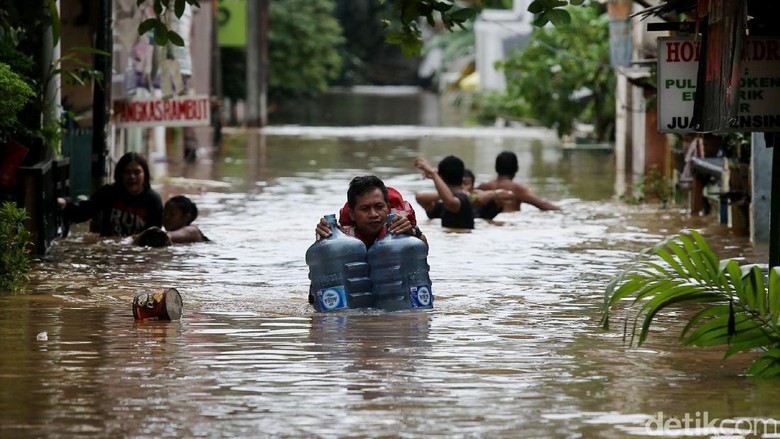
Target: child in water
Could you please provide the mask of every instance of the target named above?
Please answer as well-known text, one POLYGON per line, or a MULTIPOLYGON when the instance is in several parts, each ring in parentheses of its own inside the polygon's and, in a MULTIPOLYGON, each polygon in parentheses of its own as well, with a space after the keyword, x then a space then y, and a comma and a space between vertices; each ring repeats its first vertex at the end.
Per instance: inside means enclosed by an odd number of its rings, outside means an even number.
POLYGON ((138 235, 135 241, 137 245, 145 246, 158 247, 167 246, 176 243, 188 243, 210 241, 200 230, 197 226, 191 224, 197 218, 198 214, 197 206, 188 197, 179 195, 173 197, 166 202, 163 211, 162 223, 165 230, 154 227, 148 229, 138 235))

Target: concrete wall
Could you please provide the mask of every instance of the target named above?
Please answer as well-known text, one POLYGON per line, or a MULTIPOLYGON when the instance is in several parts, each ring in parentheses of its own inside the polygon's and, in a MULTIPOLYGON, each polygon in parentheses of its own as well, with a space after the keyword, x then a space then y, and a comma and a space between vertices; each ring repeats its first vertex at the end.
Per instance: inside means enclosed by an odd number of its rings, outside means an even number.
POLYGON ((474 25, 476 51, 476 69, 480 78, 480 90, 504 90, 506 86, 506 80, 503 72, 496 69, 494 65, 496 61, 503 60, 516 47, 526 43, 533 29, 532 23, 533 15, 526 10, 530 0, 515 0, 513 10, 484 10, 474 25))

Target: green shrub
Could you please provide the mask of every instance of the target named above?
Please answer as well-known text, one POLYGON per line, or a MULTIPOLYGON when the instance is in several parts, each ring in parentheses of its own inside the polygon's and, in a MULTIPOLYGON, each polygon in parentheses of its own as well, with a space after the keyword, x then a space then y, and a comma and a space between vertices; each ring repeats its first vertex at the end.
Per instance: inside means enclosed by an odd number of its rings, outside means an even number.
POLYGON ((17 122, 17 115, 26 104, 31 100, 34 95, 33 89, 23 80, 21 76, 14 72, 7 64, 0 62, 0 137, 6 132, 14 127, 17 122))
POLYGON ((660 172, 657 165, 651 165, 646 175, 642 177, 636 187, 633 195, 626 193, 620 196, 621 201, 631 204, 640 204, 648 202, 655 202, 660 203, 660 207, 664 209, 673 201, 674 192, 674 188, 671 182, 665 177, 660 172))
POLYGON ((686 306, 693 313, 682 331, 681 337, 683 344, 702 347, 727 346, 725 358, 740 352, 759 352, 747 375, 780 378, 780 267, 771 267, 767 275, 756 265, 740 266, 736 260, 719 260, 700 233, 688 231, 669 238, 642 252, 637 262, 614 278, 606 288, 601 322, 605 330, 609 328, 610 314, 617 305, 627 301, 638 308, 626 322, 623 331, 630 334, 629 345, 641 345, 648 337, 651 325, 658 313, 672 307, 686 306))
POLYGON ((0 208, 0 292, 22 293, 28 280, 29 262, 28 256, 30 245, 30 232, 25 229, 24 222, 29 218, 25 209, 17 208, 14 203, 6 202, 0 208))

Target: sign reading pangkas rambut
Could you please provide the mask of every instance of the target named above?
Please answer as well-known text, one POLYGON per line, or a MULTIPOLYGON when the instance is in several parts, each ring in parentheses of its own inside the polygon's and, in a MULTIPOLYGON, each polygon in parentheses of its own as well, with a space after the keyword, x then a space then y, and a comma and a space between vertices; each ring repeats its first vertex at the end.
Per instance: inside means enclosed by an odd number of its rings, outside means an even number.
POLYGON ((210 112, 209 97, 205 95, 197 95, 195 96, 179 96, 171 98, 141 99, 136 99, 114 102, 115 126, 120 127, 148 127, 167 126, 171 127, 182 126, 210 126, 210 112))
MULTIPOLYGON (((740 85, 734 88, 739 94, 739 113, 734 125, 722 129, 726 131, 765 132, 780 131, 780 38, 746 37, 741 57, 740 85)), ((700 41, 689 37, 658 38, 658 131, 667 133, 696 131, 690 126, 693 112, 700 52, 700 41)))

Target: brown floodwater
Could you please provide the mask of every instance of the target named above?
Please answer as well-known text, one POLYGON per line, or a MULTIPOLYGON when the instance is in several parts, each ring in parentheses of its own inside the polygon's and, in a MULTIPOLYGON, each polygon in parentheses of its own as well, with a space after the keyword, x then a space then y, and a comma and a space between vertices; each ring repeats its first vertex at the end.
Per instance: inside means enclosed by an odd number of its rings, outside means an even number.
POLYGON ((613 157, 602 151, 565 151, 549 132, 531 129, 388 126, 337 127, 273 126, 262 132, 227 131, 222 152, 189 165, 154 164, 155 186, 164 196, 181 193, 191 196, 202 212, 196 223, 213 242, 156 249, 132 247, 126 240, 90 236, 85 224, 75 225, 69 237, 57 241, 47 256, 33 264, 28 294, 0 297, 0 438, 52 437, 357 437, 614 438, 747 433, 760 419, 780 419, 775 382, 749 379, 742 374, 755 355, 738 355, 723 362, 723 349, 682 348, 677 341, 686 311, 678 308, 661 315, 646 346, 629 349, 622 338, 626 311, 617 311, 610 331, 598 327, 605 284, 642 249, 689 226, 703 231, 722 257, 737 257, 746 262, 765 262, 765 252, 716 223, 716 217, 690 218, 682 208, 660 209, 654 205, 626 205, 617 199, 613 157), (313 240, 316 221, 343 205, 348 180, 362 173, 375 173, 413 202, 429 242, 435 309, 429 312, 372 312, 316 313, 307 303, 308 281, 304 253, 313 240), (563 212, 541 212, 527 205, 522 212, 499 215, 494 222, 477 221, 476 230, 458 233, 440 228, 413 201, 414 191, 434 189, 411 165, 419 155, 434 163, 449 153, 461 156, 483 182, 492 176, 494 155, 503 150, 514 150, 522 162, 517 179, 563 208, 563 212), (177 287, 184 300, 184 317, 177 322, 133 321, 131 306, 134 294, 167 287, 177 287))

